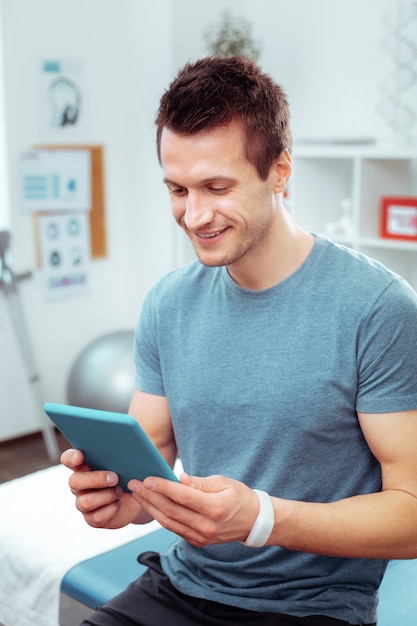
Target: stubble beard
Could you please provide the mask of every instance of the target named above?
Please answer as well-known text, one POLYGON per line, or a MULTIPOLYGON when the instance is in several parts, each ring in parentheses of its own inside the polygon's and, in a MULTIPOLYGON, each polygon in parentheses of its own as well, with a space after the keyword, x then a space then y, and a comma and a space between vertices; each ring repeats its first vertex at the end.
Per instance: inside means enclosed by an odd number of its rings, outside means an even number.
POLYGON ((230 266, 248 257, 256 251, 261 251, 266 244, 270 230, 270 222, 263 222, 255 228, 249 241, 236 241, 231 250, 226 251, 216 258, 214 253, 205 253, 199 249, 193 238, 187 233, 190 239, 198 259, 201 263, 207 267, 215 267, 230 266))

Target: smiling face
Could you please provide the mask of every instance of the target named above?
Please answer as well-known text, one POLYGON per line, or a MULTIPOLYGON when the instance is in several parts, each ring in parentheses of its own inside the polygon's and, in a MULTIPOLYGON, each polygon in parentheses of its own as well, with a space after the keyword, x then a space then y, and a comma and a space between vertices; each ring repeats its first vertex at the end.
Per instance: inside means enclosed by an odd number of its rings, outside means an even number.
POLYGON ((262 180, 254 166, 244 156, 243 138, 240 125, 235 122, 228 125, 191 135, 181 135, 164 128, 161 138, 161 161, 164 173, 164 181, 169 191, 174 218, 190 238, 200 261, 207 266, 227 265, 233 277, 233 268, 252 261, 264 254, 273 243, 273 224, 276 220, 278 208, 277 195, 285 186, 285 179, 280 168, 275 163, 266 180, 262 180))

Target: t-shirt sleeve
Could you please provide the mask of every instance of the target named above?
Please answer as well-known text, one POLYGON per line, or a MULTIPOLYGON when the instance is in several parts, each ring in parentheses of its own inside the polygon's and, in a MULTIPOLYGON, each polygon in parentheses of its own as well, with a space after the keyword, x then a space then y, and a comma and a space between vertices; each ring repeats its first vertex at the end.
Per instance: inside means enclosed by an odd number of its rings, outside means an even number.
POLYGON ((358 378, 357 411, 368 413, 385 413, 417 409, 417 295, 403 279, 395 279, 370 307, 359 331, 357 351, 358 365, 358 378))
POLYGON ((160 365, 159 352, 157 338, 158 334, 157 330, 158 318, 154 291, 150 290, 144 301, 135 332, 134 352, 135 370, 136 368, 135 383, 136 389, 149 393, 157 395, 165 396, 165 392, 160 365))

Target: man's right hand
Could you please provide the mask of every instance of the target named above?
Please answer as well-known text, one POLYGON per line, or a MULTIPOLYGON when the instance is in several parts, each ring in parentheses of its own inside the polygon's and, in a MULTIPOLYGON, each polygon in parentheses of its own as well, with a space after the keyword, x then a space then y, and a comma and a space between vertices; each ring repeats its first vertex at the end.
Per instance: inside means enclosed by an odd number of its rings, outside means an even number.
POLYGON ((85 462, 81 450, 69 449, 61 454, 61 463, 73 472, 69 479, 69 486, 76 499, 76 507, 83 515, 86 522, 92 527, 113 529, 123 527, 130 523, 145 523, 151 521, 151 517, 130 494, 124 492, 118 485, 118 476, 113 472, 105 470, 91 471, 89 467, 85 462))

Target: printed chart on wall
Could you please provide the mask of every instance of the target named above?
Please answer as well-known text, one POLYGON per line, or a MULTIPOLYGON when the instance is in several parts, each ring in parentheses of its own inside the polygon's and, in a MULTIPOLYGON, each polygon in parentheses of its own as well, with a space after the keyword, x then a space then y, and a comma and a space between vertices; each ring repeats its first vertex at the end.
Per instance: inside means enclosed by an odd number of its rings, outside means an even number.
POLYGON ((33 213, 39 211, 65 211, 78 210, 87 211, 91 209, 91 157, 88 150, 58 150, 33 150, 21 151, 18 164, 19 178, 19 208, 22 213, 33 213))
POLYGON ((19 160, 19 206, 22 213, 31 213, 36 215, 38 224, 38 240, 42 274, 46 297, 61 297, 84 291, 89 287, 88 273, 90 258, 90 222, 89 215, 91 207, 91 156, 89 151, 78 150, 66 151, 31 150, 21 152, 19 160))
POLYGON ((90 238, 88 217, 86 213, 79 212, 66 214, 48 214, 40 215, 38 219, 42 270, 45 292, 48 297, 60 297, 84 291, 89 287, 89 260, 90 256, 89 243, 90 238))

